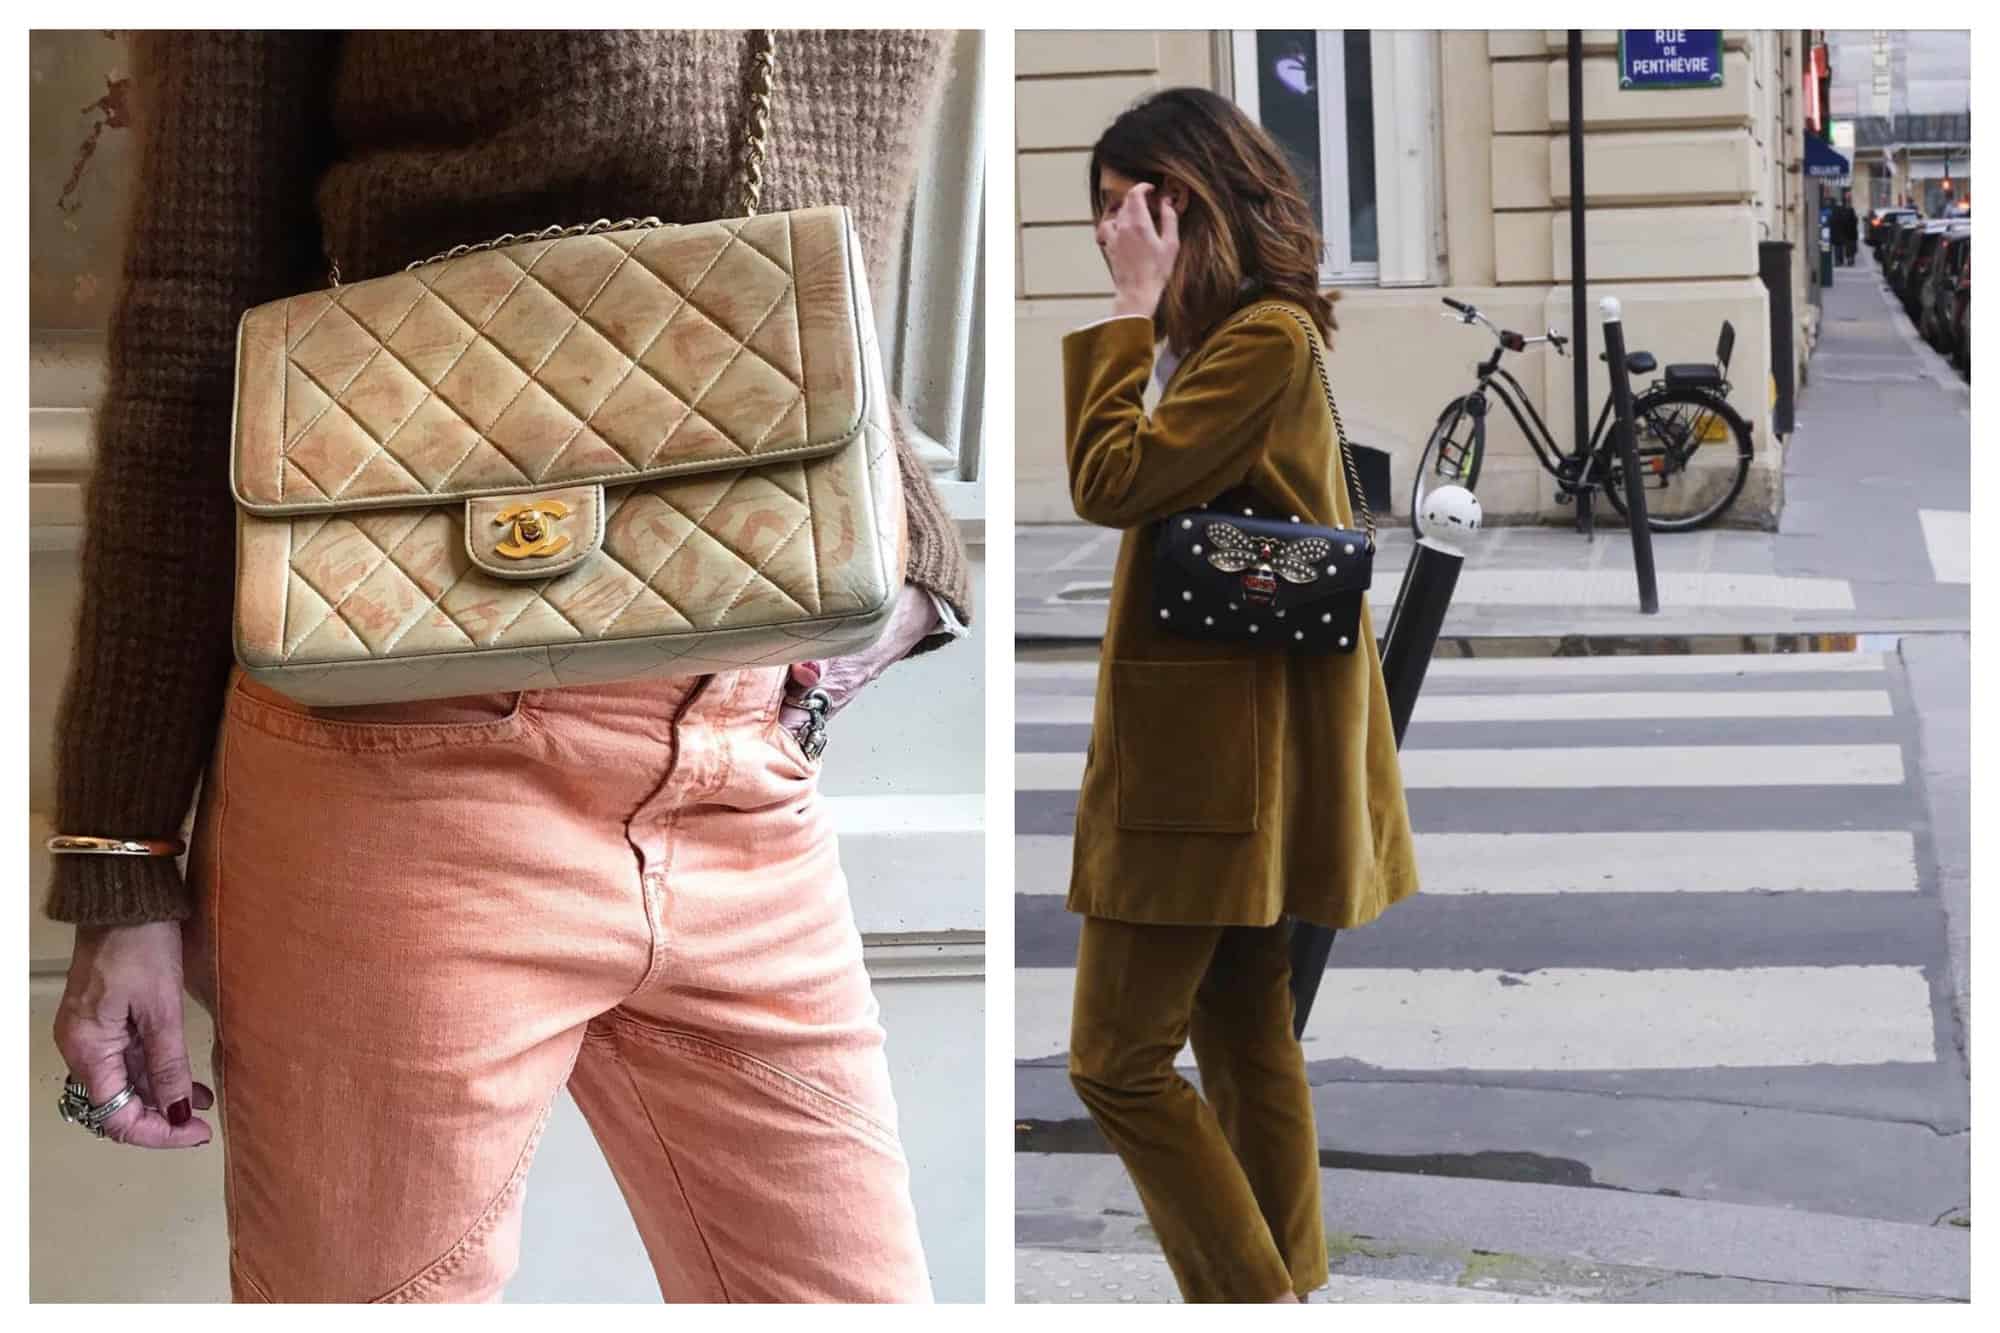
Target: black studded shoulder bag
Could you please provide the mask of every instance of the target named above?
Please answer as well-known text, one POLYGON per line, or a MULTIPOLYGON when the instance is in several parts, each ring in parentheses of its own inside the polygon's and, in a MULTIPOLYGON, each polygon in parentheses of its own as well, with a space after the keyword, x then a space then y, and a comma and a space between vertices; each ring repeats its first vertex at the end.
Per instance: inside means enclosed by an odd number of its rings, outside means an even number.
POLYGON ((1332 390, 1317 330, 1291 306, 1259 307, 1284 312, 1305 329, 1333 425, 1353 508, 1363 517, 1363 530, 1318 526, 1279 512, 1249 488, 1238 487, 1197 508, 1181 511, 1162 520, 1155 555, 1155 613, 1162 629, 1195 639, 1257 642, 1300 653, 1353 652, 1360 638, 1360 617, 1375 554, 1375 523, 1358 478, 1332 390))

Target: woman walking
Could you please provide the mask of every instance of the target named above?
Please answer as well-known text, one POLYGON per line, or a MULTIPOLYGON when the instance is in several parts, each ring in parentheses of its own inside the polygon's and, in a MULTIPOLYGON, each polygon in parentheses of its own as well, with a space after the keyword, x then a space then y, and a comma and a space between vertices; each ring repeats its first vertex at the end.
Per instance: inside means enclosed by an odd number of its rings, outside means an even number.
POLYGON ((1162 519, 1206 504, 1335 528, 1353 528, 1327 388, 1315 368, 1315 342, 1333 332, 1332 304, 1318 289, 1319 235, 1298 180, 1271 139, 1229 102, 1202 89, 1167 89, 1122 114, 1096 143, 1089 164, 1092 210, 1116 292, 1112 317, 1068 334, 1063 345, 1069 478, 1076 512, 1087 521, 1123 530, 1077 815, 1068 908, 1082 915, 1070 1053, 1072 1084, 1130 1172, 1180 1288, 1189 1301, 1292 1302, 1326 1281, 1316 1133, 1302 1053, 1292 1034, 1287 916, 1340 929, 1365 924, 1417 888, 1409 826, 1381 669, 1365 605, 1348 651, 1291 653, 1279 619, 1266 641, 1187 637, 1156 598, 1155 548, 1162 519), (1189 1040, 1203 1081, 1200 1095, 1173 1068, 1189 1040), (1163 385, 1150 414, 1142 401, 1150 377, 1163 385))
POLYGON ((518 1257, 523 1181, 555 1096, 566 1084, 609 1158, 669 1300, 920 1301, 930 1298, 876 1010, 817 778, 818 714, 797 739, 785 701, 816 681, 836 706, 897 659, 954 638, 968 609, 968 579, 951 520, 904 444, 904 588, 882 639, 863 654, 824 663, 348 707, 307 707, 231 668, 231 580, 237 521, 228 483, 235 334, 245 309, 322 286, 329 256, 349 284, 496 234, 654 212, 670 224, 739 216, 738 175, 761 182, 764 211, 844 204, 871 273, 882 274, 909 197, 924 118, 946 70, 946 33, 846 31, 778 34, 776 85, 750 97, 771 39, 731 31, 214 32, 135 36, 143 150, 90 494, 76 650, 59 726, 57 827, 87 854, 57 856, 47 912, 79 928, 55 1035, 72 1078, 63 1113, 111 1140, 153 1149, 205 1145, 219 1092, 233 1296, 246 1301, 482 1301, 498 1299, 518 1257), (182 1022, 182 978, 216 1020, 215 1092, 192 1082, 182 1022), (172 857, 198 778, 202 791, 184 882, 172 857), (769 159, 739 160, 753 111, 768 118, 769 159))

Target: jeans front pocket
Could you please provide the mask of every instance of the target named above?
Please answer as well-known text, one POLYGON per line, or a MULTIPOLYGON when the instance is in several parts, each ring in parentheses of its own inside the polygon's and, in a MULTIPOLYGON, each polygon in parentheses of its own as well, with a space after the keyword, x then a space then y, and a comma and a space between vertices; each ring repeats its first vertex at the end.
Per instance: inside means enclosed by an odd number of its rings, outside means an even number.
POLYGON ((820 768, 820 761, 807 755, 797 734, 781 721, 774 721, 769 726, 769 733, 788 759, 798 765, 807 776, 816 776, 820 768))
POLYGON ((302 744, 358 751, 415 749, 477 741, 503 741, 517 736, 526 724, 529 691, 505 691, 411 701, 335 706, 304 705, 238 670, 234 671, 226 705, 230 720, 302 744))
POLYGON ((761 716, 766 736, 790 764, 794 765, 804 777, 817 777, 821 767, 820 760, 808 756, 798 735, 784 719, 784 709, 789 704, 798 707, 798 700, 794 698, 789 666, 777 669, 775 683, 761 716))
POLYGON ((1248 833, 1257 828, 1260 774, 1257 734, 1257 663, 1254 658, 1222 661, 1110 663, 1110 726, 1117 798, 1117 821, 1120 828, 1164 831, 1248 833))

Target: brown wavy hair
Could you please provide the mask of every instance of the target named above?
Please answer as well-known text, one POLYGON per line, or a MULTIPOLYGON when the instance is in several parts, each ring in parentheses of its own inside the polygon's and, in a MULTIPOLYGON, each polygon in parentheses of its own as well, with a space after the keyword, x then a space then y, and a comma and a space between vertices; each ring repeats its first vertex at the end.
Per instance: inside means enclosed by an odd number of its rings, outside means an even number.
POLYGON ((1303 306, 1328 339, 1335 327, 1331 296, 1319 289, 1320 231, 1302 184, 1283 152, 1265 130, 1224 97, 1203 88, 1176 87, 1150 95, 1121 114, 1097 140, 1088 163, 1092 219, 1102 218, 1101 176, 1105 167, 1162 191, 1179 185, 1188 197, 1180 218, 1180 251, 1155 320, 1171 346, 1183 353, 1195 346, 1225 317, 1252 299, 1281 299, 1303 306))

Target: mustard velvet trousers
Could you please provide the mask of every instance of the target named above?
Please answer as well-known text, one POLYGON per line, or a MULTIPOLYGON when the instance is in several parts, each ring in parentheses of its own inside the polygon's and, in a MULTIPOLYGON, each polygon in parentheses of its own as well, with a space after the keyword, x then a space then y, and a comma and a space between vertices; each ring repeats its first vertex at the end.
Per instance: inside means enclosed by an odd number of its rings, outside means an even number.
POLYGON ((1303 1057, 1292 1031, 1288 928, 1143 924, 1086 916, 1083 921, 1072 1016, 1069 1072, 1074 1088, 1130 1173, 1183 1297, 1190 1302, 1268 1302, 1323 1286, 1329 1274, 1320 1205, 1317 1137, 1303 1057), (1175 1058, 1189 1040, 1203 1084, 1200 1094, 1174 1070, 1175 1058))

